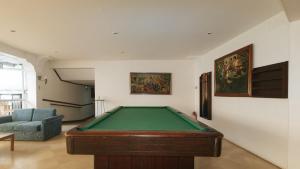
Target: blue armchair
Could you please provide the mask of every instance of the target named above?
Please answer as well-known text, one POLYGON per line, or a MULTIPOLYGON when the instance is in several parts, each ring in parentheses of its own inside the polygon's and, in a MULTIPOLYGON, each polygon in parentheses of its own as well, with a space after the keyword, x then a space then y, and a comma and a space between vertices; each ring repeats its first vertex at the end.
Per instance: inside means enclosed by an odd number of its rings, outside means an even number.
POLYGON ((15 140, 46 140, 50 138, 60 134, 61 132, 62 120, 63 116, 56 116, 56 109, 22 109, 16 110, 12 113, 12 116, 8 116, 0 117, 0 132, 6 132, 15 133, 15 140))

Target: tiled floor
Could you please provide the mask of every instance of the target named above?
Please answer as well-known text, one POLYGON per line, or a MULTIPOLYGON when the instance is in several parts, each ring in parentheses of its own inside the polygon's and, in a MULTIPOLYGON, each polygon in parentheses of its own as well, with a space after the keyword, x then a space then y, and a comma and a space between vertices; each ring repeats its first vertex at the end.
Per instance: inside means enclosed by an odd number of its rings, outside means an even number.
MULTIPOLYGON (((10 151, 10 146, 8 141, 0 142, 0 169, 93 169, 93 156, 83 155, 70 155, 66 153, 66 148, 65 139, 63 133, 61 135, 54 138, 48 141, 42 142, 35 142, 15 141, 15 151, 13 152, 10 151)), ((277 167, 259 158, 236 146, 224 140, 223 145, 223 150, 221 158, 208 158, 206 157, 196 158, 195 167, 197 169, 278 169, 277 167)), ((75 126, 73 125, 64 125, 63 130, 65 131, 75 126)))

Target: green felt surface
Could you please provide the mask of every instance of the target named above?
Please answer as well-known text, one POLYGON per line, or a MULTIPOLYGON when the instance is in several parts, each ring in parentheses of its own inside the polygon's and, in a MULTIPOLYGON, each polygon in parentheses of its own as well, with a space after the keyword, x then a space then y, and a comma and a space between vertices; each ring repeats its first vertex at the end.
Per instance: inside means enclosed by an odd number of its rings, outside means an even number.
POLYGON ((195 122, 187 118, 181 114, 172 109, 168 107, 121 107, 101 117, 96 119, 83 127, 79 129, 83 131, 86 130, 119 130, 123 131, 130 130, 146 130, 175 131, 206 131, 207 129, 206 127, 202 126, 195 122))

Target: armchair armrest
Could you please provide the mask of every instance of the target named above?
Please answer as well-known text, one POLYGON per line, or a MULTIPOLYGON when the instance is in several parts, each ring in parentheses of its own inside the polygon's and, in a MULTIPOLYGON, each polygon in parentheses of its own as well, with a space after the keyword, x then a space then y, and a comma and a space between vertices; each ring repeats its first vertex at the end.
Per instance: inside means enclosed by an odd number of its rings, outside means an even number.
POLYGON ((0 117, 0 124, 10 122, 12 122, 12 116, 4 116, 0 117))
POLYGON ((60 116, 55 116, 48 118, 42 120, 42 124, 45 125, 43 124, 51 123, 59 121, 61 122, 64 116, 62 115, 58 115, 60 116))
POLYGON ((46 140, 50 138, 60 134, 62 129, 62 122, 63 116, 61 115, 52 117, 42 120, 42 129, 44 136, 44 140, 46 140))

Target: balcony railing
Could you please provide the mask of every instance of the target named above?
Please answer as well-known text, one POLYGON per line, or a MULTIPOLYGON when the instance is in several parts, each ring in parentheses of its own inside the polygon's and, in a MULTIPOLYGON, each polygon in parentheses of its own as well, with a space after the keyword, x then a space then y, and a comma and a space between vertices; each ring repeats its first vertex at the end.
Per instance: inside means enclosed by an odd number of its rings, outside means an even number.
POLYGON ((23 101, 25 100, 20 99, 8 100, 10 99, 5 100, 7 99, 1 99, 0 102, 0 116, 3 116, 10 115, 13 110, 18 109, 22 109, 23 101))

